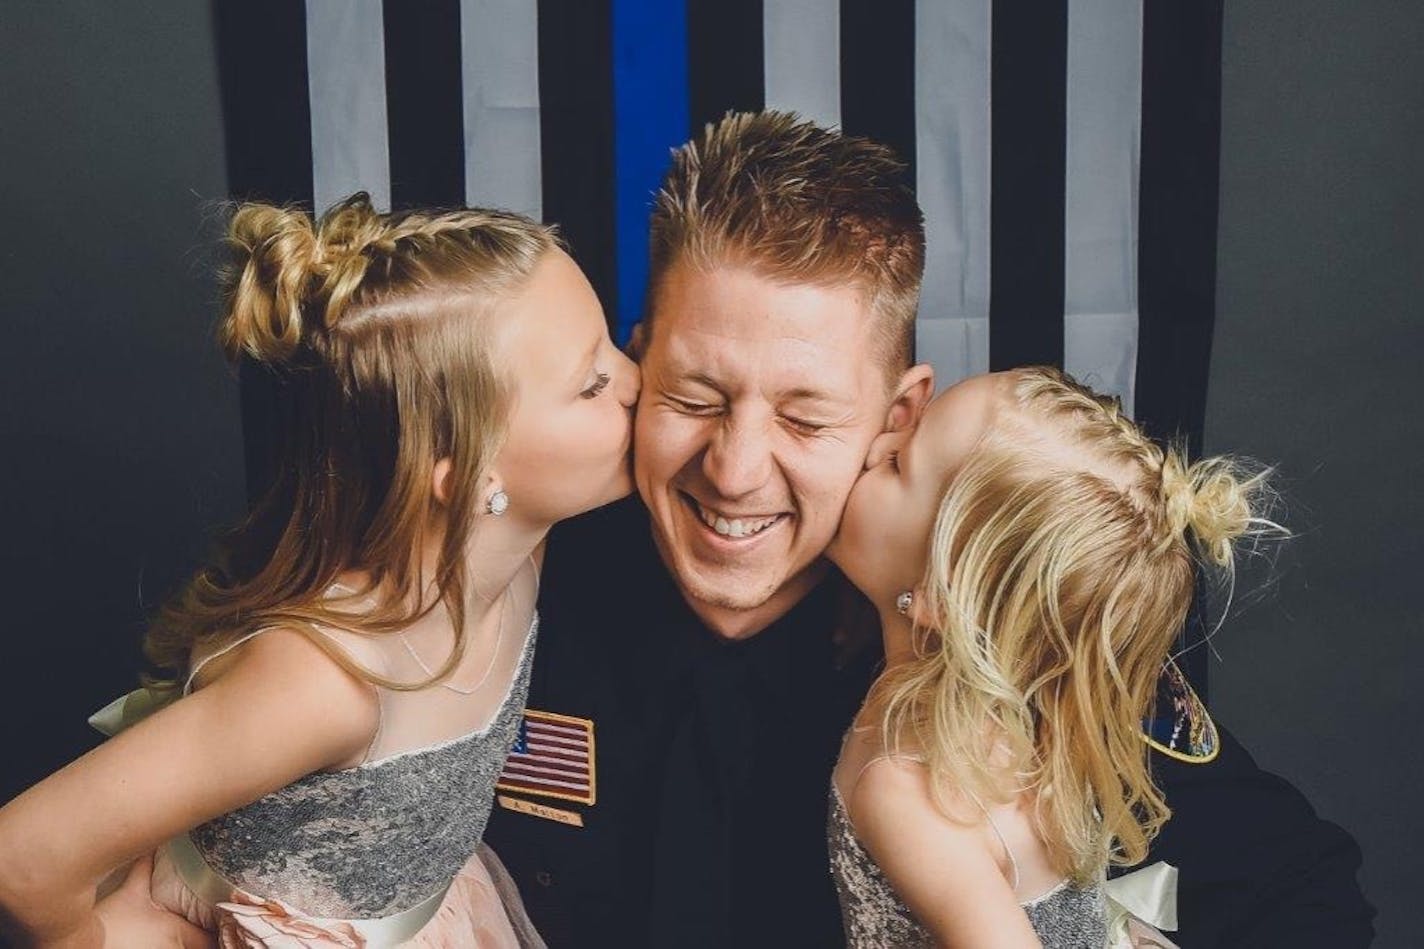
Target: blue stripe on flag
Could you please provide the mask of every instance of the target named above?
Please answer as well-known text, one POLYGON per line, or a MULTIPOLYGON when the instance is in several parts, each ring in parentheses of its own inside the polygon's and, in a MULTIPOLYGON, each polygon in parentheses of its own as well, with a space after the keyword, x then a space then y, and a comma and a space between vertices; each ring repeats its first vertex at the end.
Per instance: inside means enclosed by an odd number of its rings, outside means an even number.
POLYGON ((684 142, 689 124, 688 112, 685 4, 663 0, 615 0, 613 7, 613 39, 615 195, 618 292, 615 340, 621 346, 627 339, 633 325, 640 321, 648 272, 648 221, 652 197, 669 162, 669 150, 684 142))

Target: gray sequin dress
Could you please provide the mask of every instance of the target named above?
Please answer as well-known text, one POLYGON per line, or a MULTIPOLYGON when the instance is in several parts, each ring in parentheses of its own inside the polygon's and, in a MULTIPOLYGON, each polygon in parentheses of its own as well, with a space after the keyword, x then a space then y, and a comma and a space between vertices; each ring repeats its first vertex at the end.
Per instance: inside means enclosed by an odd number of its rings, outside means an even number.
POLYGON ((396 914, 417 904, 446 887, 478 847, 490 813, 495 783, 516 736, 526 701, 538 619, 532 623, 508 691, 493 718, 483 729, 442 743, 394 755, 338 771, 313 773, 252 803, 195 828, 189 836, 210 867, 244 890, 286 902, 308 915, 344 919, 367 919, 396 914))
MULTIPOLYGON (((837 787, 831 786, 828 834, 831 869, 839 897, 848 949, 917 949, 935 946, 932 937, 917 921, 892 888, 883 873, 857 839, 837 787)), ((1045 949, 1099 949, 1107 945, 1106 905, 1101 884, 1082 889, 1066 882, 1037 899, 1021 904, 1045 949)))

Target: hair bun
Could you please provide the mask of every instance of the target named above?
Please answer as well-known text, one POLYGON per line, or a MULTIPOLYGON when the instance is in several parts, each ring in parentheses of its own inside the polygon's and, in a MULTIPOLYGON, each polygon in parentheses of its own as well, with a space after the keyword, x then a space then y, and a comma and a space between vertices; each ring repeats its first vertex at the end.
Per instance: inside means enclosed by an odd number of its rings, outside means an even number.
POLYGON ((1265 472, 1247 476, 1230 457, 1212 457, 1186 466, 1178 450, 1172 449, 1165 454, 1162 472, 1162 486, 1169 528, 1177 535, 1189 528, 1201 553, 1211 562, 1219 566, 1226 566, 1232 562, 1235 541, 1250 532, 1259 521, 1253 514, 1253 502, 1264 482, 1265 472))
POLYGON ((235 212, 229 226, 228 241, 237 256, 227 296, 227 308, 220 330, 221 343, 232 360, 245 353, 266 364, 280 364, 290 357, 302 339, 304 298, 320 253, 311 218, 303 211, 260 203, 246 203, 235 212))
POLYGON ((290 358, 308 331, 333 328, 363 281, 374 252, 392 252, 397 240, 384 217, 374 209, 366 192, 357 192, 332 207, 317 224, 302 210, 261 203, 245 203, 234 213, 227 237, 237 256, 235 275, 228 293, 228 311, 221 330, 223 346, 232 359, 244 352, 272 366, 290 358))

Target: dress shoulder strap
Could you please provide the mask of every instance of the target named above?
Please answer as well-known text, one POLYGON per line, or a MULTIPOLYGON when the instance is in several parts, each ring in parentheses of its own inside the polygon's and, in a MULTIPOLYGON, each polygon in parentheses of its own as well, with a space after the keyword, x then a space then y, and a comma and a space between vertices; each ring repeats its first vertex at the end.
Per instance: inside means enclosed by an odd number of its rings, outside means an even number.
POLYGON ((851 797, 866 771, 872 766, 882 761, 905 761, 913 763, 923 763, 923 759, 919 756, 900 754, 879 754, 870 758, 864 763, 851 780, 844 795, 847 800, 851 797))
POLYGON ((1017 892, 1020 881, 1019 866, 1012 850, 1008 843, 1006 838, 994 820, 989 810, 978 797, 966 788, 965 792, 982 811, 991 829, 1003 848, 1008 857, 1012 874, 1012 889, 1017 892))
MULTIPOLYGON (((257 629, 238 637, 229 643, 198 660, 192 667, 184 684, 182 694, 188 694, 195 678, 204 666, 213 660, 225 655, 261 634, 279 628, 275 626, 268 626, 257 629)), ((319 626, 312 626, 311 630, 358 667, 365 668, 364 664, 347 644, 327 630, 319 626)))
POLYGON ((183 687, 181 694, 186 696, 191 690, 192 683, 201 669, 212 660, 223 656, 250 640, 274 627, 264 627, 245 634, 202 658, 192 666, 183 687))
MULTIPOLYGON (((1019 867, 1015 856, 1005 837, 987 808, 977 796, 965 789, 965 793, 979 807, 995 836, 999 841, 1008 858, 1012 876, 1012 889, 1017 892, 1020 880, 1019 867)), ((890 760, 906 761, 914 763, 924 763, 924 759, 916 755, 894 754, 881 754, 872 757, 863 764, 852 779, 843 797, 848 801, 866 771, 873 765, 881 761, 890 760)))
MULTIPOLYGON (((193 681, 202 668, 211 661, 228 653, 259 635, 277 627, 263 627, 243 635, 201 659, 193 665, 184 684, 181 694, 185 696, 190 693, 193 681)), ((385 704, 382 697, 383 690, 376 689, 378 718, 377 726, 363 756, 363 761, 367 758, 383 730, 385 723, 385 704)), ((349 655, 341 643, 318 627, 317 632, 332 643, 334 647, 349 655)))

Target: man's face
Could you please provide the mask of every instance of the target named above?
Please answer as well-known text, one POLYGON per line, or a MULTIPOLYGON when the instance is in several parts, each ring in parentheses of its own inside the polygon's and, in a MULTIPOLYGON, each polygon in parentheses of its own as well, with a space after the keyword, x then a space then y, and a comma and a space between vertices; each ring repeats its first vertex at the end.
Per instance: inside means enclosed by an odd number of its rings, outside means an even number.
POLYGON ((892 398, 873 333, 875 318, 853 288, 778 283, 743 267, 723 265, 704 271, 677 262, 665 275, 653 304, 651 333, 642 360, 644 384, 634 427, 635 483, 649 509, 658 549, 694 610, 715 629, 729 637, 754 634, 765 625, 743 621, 764 606, 772 610, 768 622, 802 596, 817 577, 812 569, 835 533, 847 496, 861 470, 871 442, 884 426, 892 398))

